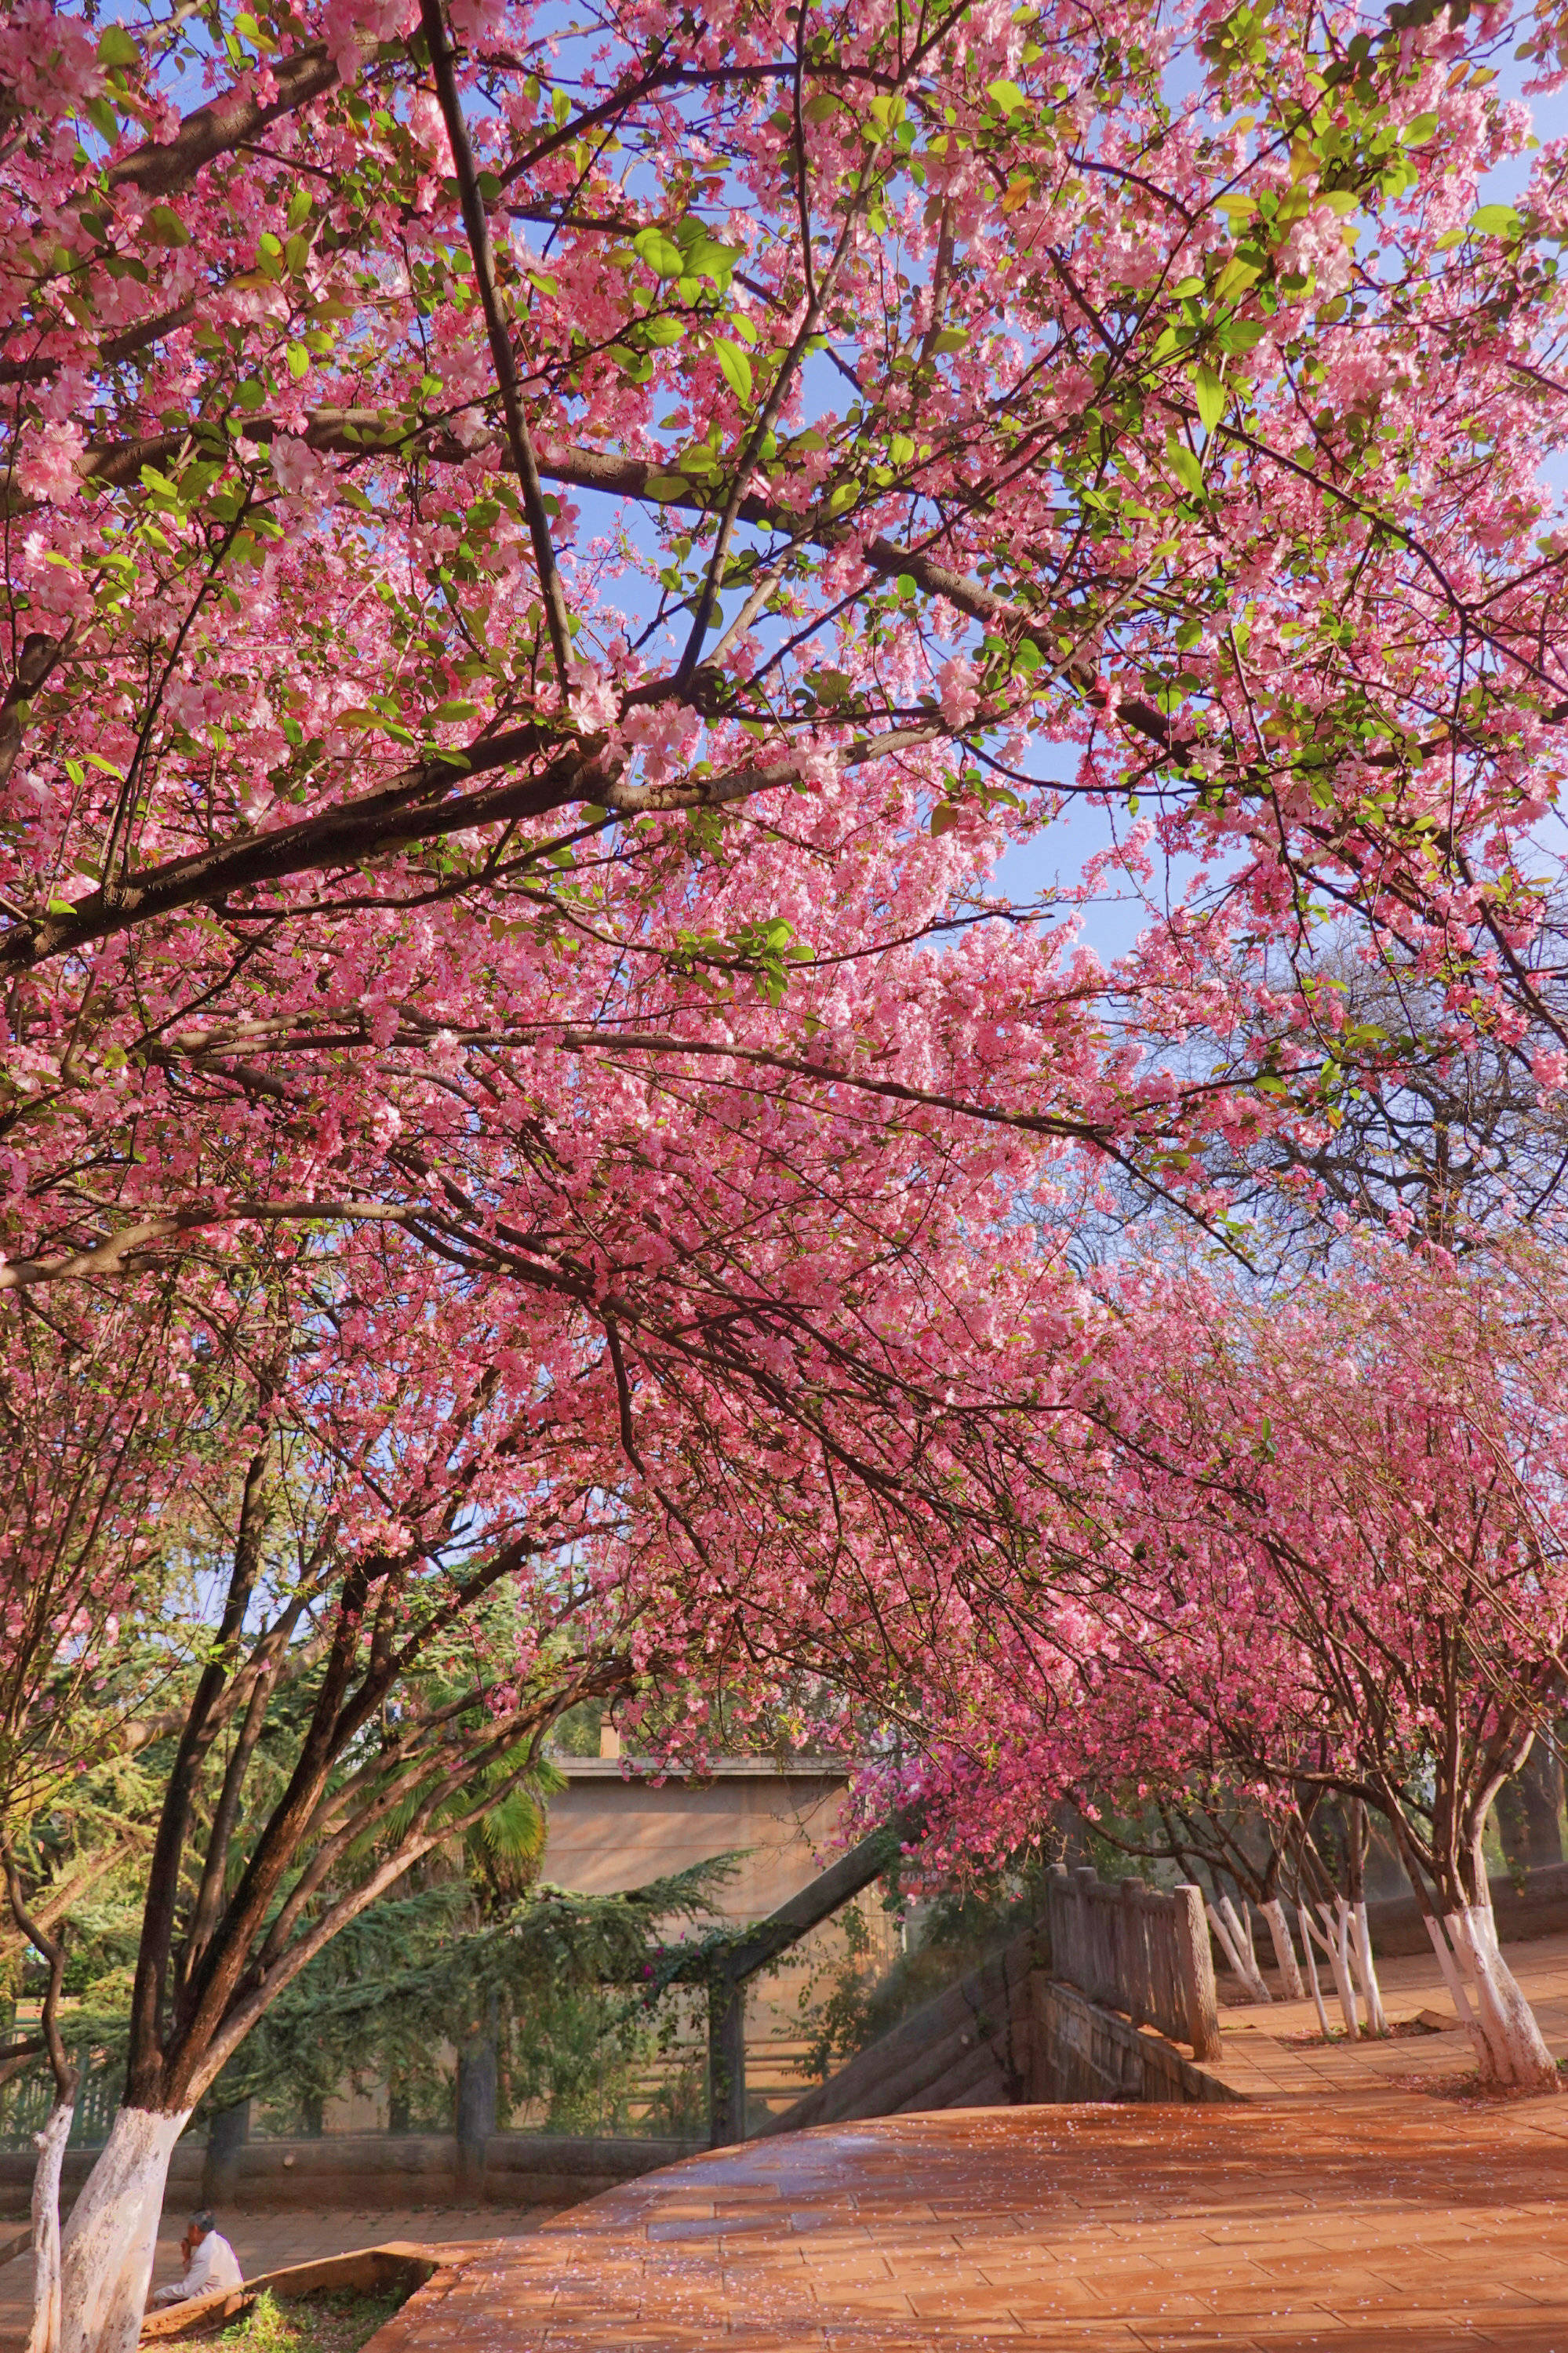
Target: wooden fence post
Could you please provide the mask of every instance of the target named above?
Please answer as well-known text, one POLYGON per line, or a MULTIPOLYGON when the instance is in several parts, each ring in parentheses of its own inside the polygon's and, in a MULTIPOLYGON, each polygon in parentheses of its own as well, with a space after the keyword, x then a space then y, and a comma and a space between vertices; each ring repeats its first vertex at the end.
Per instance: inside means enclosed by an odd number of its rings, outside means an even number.
POLYGON ((1190 2040, 1196 2060, 1217 2060, 1222 2054, 1212 1950, 1202 1890, 1191 1883, 1179 1886, 1174 1892, 1179 1907, 1176 1915, 1177 1955, 1190 2040))
POLYGON ((745 2036, 747 1982, 720 1975, 711 1981, 708 1993, 708 2034, 709 2147, 716 2148, 743 2141, 747 2136, 746 2048, 745 2036))

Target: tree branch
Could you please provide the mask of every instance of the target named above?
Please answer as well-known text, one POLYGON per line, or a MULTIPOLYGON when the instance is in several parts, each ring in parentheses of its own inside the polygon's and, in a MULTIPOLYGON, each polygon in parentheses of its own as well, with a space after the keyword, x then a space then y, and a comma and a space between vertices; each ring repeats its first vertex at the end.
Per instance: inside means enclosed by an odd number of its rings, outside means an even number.
POLYGON ((74 2097, 79 2073, 69 2060, 58 2029, 58 2017, 65 1962, 66 1932, 63 1923, 58 1936, 51 1938, 31 1914, 25 1900, 12 1848, 8 1841, 0 1850, 11 1912, 17 1927, 48 1965, 49 1977, 40 2015, 41 2040, 48 2058, 58 2105, 69 2105, 74 2097))
POLYGON ((421 0, 420 14, 451 150, 464 225, 472 258, 515 470, 519 476, 557 672, 563 712, 568 693, 571 659, 569 617, 553 546, 537 463, 522 403, 511 343, 497 287, 488 216, 478 184, 440 0, 421 0))

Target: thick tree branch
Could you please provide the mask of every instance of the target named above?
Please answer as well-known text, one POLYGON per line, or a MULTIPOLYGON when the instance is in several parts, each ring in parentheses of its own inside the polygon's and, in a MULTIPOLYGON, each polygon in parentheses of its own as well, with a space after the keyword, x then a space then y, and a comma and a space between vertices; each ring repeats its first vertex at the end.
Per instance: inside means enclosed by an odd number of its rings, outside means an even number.
MULTIPOLYGON (((339 67, 323 44, 316 44, 269 64, 276 97, 263 104, 249 90, 230 89, 185 117, 171 142, 145 143, 108 168, 111 186, 132 185, 146 195, 164 199, 182 191, 207 164, 258 135, 270 123, 321 97, 339 81, 339 67)), ((360 41, 357 48, 361 58, 374 55, 374 46, 360 41)))

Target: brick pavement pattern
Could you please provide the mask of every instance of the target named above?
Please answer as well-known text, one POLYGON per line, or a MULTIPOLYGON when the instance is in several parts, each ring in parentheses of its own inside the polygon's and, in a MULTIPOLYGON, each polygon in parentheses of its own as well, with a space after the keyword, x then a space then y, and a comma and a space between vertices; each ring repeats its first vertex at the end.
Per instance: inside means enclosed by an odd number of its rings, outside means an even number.
POLYGON ((1446 2353, 1467 2345, 1521 2353, 1568 2353, 1568 2100, 1547 2098, 1480 2108, 1367 2092, 1302 2107, 1037 2107, 952 2111, 824 2127, 689 2160, 550 2219, 533 2236, 474 2254, 445 2294, 418 2300, 373 2344, 386 2353, 885 2353, 1038 2344, 1054 2353, 1193 2353, 1199 2347, 1271 2353, 1446 2353))
MULTIPOLYGON (((446 2247, 466 2258, 450 2286, 425 2291, 372 2342, 377 2353, 976 2353, 1031 2340, 1060 2353, 1191 2353, 1206 2347, 1268 2353, 1433 2353, 1472 2345, 1514 2353, 1568 2353, 1568 2096, 1489 2105, 1421 2097, 1475 2064, 1433 1960, 1390 1960, 1380 1970, 1391 2020, 1444 2020, 1446 2029, 1377 2043, 1319 2043, 1310 2003, 1226 2008, 1219 2074, 1239 2097, 1237 2105, 981 2108, 830 2126, 693 2159, 559 2214, 453 2209, 222 2217, 247 2273, 393 2239, 446 2247)), ((1510 1957, 1555 2053, 1568 2055, 1568 1936, 1511 1948, 1510 1957)), ((0 2353, 18 2353, 26 2335, 28 2263, 0 2266, 0 2353)), ((175 2276, 183 2211, 170 2211, 160 2241, 157 2279, 175 2276)))

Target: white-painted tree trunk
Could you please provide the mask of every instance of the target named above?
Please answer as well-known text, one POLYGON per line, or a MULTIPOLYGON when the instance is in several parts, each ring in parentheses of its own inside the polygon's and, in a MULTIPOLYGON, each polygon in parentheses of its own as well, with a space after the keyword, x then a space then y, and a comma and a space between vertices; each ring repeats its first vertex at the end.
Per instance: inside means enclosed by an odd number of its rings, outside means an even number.
POLYGON ((1255 2000, 1269 2002, 1272 1997, 1257 1964, 1250 1909, 1244 1898, 1239 1908, 1227 1894, 1223 1900, 1225 1911, 1234 1931, 1247 1973, 1245 1980, 1255 2000))
POLYGON ((1213 1931, 1226 1954, 1230 1966, 1251 2000, 1266 2003, 1271 1998, 1258 1972, 1248 1937, 1229 1897, 1222 1895, 1218 1906, 1209 1905, 1205 1906, 1213 1931))
POLYGON ((122 2107, 66 2225, 61 2246, 62 2314, 60 2353, 134 2353, 143 2316, 170 2157, 191 2112, 167 2113, 122 2107))
POLYGON ((1330 2040, 1331 2031, 1329 2017, 1322 1998, 1313 1948, 1312 1925, 1306 1905, 1302 1905, 1298 1908, 1303 1949, 1310 1982, 1310 1989, 1324 2041, 1330 2040))
POLYGON ((1387 2032, 1387 2021, 1371 1944, 1366 1904, 1361 1900, 1350 1908, 1350 1948, 1366 2006, 1369 2033, 1381 2036, 1387 2032))
MULTIPOLYGON (((1356 2037, 1371 2029, 1361 2014, 1363 2005, 1360 2002, 1351 1946, 1351 1914, 1349 1903, 1340 1895, 1336 1900, 1336 1914, 1330 1926, 1338 1965, 1337 1981, 1341 1989, 1341 2006, 1345 2007, 1348 1995, 1347 2014, 1356 2037)), ((1325 1921, 1330 1920, 1325 1906, 1325 1921)))
POLYGON ((1477 2014, 1482 2050, 1481 2071, 1483 2080, 1510 2086, 1518 2080, 1507 2036, 1502 2028, 1500 2008, 1491 1978, 1488 1957, 1474 1937, 1468 1908, 1444 1915, 1443 1926, 1457 1959, 1474 1989, 1477 2014))
POLYGON ((1459 1916, 1478 1990, 1478 2001, 1487 2039, 1508 2071, 1500 2079, 1543 2093, 1561 2090, 1560 2074, 1528 2001, 1501 1955, 1496 1933, 1495 1920, 1489 1904, 1469 1907, 1459 1916))
POLYGON ((59 2353, 61 2325, 61 2296, 59 2192, 64 2154, 74 2115, 74 2100, 63 2104, 57 2099, 42 2131, 34 2137, 37 2156, 31 2199, 32 2248, 34 2267, 32 2323, 26 2353, 59 2353))
POLYGON ((1336 1931, 1333 1916, 1327 1903, 1320 1903, 1319 1907, 1325 1928, 1320 1932, 1315 1924, 1310 1924, 1310 1931, 1321 1947, 1329 1962, 1348 2038, 1360 2039, 1361 2022, 1356 1995, 1349 1976, 1345 1950, 1336 1931))
POLYGON ((1305 1998, 1305 1989, 1297 1961, 1287 1920, 1282 1902, 1277 1897, 1263 1904, 1261 1909, 1268 1926, 1275 1954, 1287 2000, 1301 2000, 1305 1998))
POLYGON ((1222 1948, 1226 1964, 1234 1975, 1241 1976, 1241 1965, 1234 1947, 1228 1928, 1213 1903, 1205 1900, 1204 1910, 1213 1936, 1222 1948))
POLYGON ((1465 1986, 1461 1965, 1451 1947, 1442 1923, 1428 1915, 1424 1915, 1428 1934, 1458 2017, 1469 2034, 1482 2075, 1489 2075, 1491 2063, 1486 2038, 1473 2011, 1465 1986))

